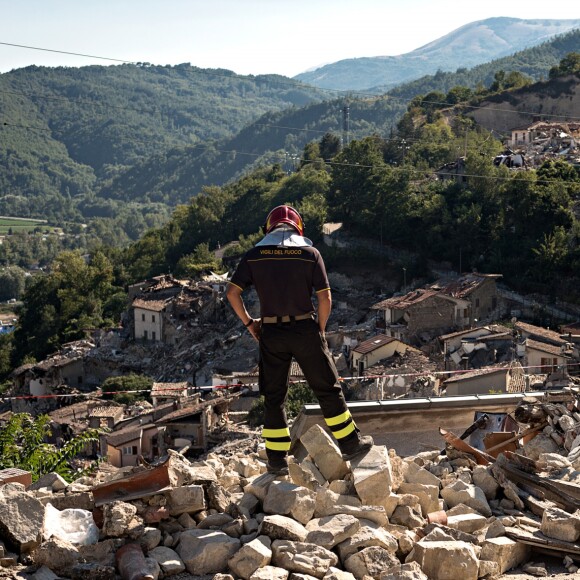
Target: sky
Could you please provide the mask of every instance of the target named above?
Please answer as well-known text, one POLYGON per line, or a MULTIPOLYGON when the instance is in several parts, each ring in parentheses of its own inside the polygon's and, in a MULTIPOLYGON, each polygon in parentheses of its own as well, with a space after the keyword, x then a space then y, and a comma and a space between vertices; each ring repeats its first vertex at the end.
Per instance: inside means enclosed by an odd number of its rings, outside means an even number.
POLYGON ((0 73, 34 64, 41 66, 84 66, 94 64, 112 64, 116 62, 7 46, 13 44, 136 62, 148 62, 161 65, 186 63, 203 68, 224 68, 243 75, 276 73, 291 77, 318 66, 348 58, 395 55, 412 51, 468 23, 493 17, 505 16, 530 19, 580 19, 578 0, 507 2, 503 0, 485 0, 462 2, 455 0, 73 0, 0 0, 0 73))

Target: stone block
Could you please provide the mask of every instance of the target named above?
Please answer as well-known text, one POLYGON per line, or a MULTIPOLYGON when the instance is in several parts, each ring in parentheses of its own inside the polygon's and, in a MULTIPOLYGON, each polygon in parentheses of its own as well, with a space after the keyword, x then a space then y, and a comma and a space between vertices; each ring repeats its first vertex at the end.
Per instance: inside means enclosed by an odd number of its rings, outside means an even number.
POLYGON ((22 553, 30 552, 40 544, 45 508, 41 502, 24 491, 22 486, 14 484, 9 484, 0 489, 0 537, 10 545, 22 553))
POLYGON ((447 526, 471 534, 473 534, 487 525, 487 518, 478 514, 460 514, 462 515, 449 516, 447 520, 447 526))
POLYGON ((459 541, 445 541, 429 542, 419 541, 406 559, 406 563, 415 561, 420 565, 422 570, 430 580, 478 580, 479 562, 473 545, 459 541))
POLYGON ((275 540, 272 544, 273 564, 291 572, 295 572, 305 574, 309 574, 318 578, 322 578, 328 571, 331 566, 335 566, 338 562, 338 558, 335 553, 314 544, 281 540, 275 540))
POLYGON ((447 502, 448 506, 453 507, 462 503, 474 509, 483 516, 488 517, 492 515, 491 509, 484 493, 481 489, 476 486, 468 484, 459 480, 441 490, 441 497, 447 502))
POLYGON ((274 481, 269 487, 263 503, 264 512, 270 514, 287 515, 303 524, 305 524, 311 520, 316 506, 316 493, 309 489, 289 482, 281 481, 274 481))
POLYGON ((354 485, 358 496, 364 505, 384 505, 390 495, 392 487, 392 475, 389 455, 386 446, 373 446, 365 455, 350 462, 353 475, 354 485))
POLYGON ((262 501, 266 498, 267 491, 270 485, 273 481, 277 480, 277 476, 269 473, 265 473, 251 480, 243 489, 244 493, 254 495, 258 500, 262 501))
POLYGON ((154 559, 158 564, 165 578, 183 572, 185 569, 185 564, 174 550, 167 547, 159 546, 148 552, 148 557, 154 559))
POLYGON ((441 487, 441 482, 439 478, 426 469, 411 461, 408 465, 404 478, 406 483, 412 483, 419 484, 436 486, 437 488, 441 487))
POLYGON ((350 572, 357 578, 362 578, 366 576, 373 578, 377 578, 384 570, 400 563, 395 554, 381 547, 374 546, 365 548, 360 551, 353 554, 344 562, 345 569, 350 572))
POLYGON ((326 431, 324 431, 320 425, 314 425, 299 439, 323 476, 328 481, 332 481, 336 479, 342 479, 349 471, 346 462, 342 459, 342 455, 336 443, 326 431))
POLYGON ((56 537, 52 537, 48 541, 44 542, 32 552, 32 558, 35 564, 40 566, 45 565, 55 572, 66 577, 68 573, 79 560, 79 551, 73 544, 56 537))
POLYGON ((317 499, 314 517, 322 517, 339 514, 349 514, 358 518, 362 518, 370 520, 380 525, 388 525, 388 520, 385 508, 382 506, 362 506, 360 501, 357 497, 351 496, 338 495, 327 489, 320 489, 317 493, 317 499))
POLYGON ((426 517, 429 513, 434 512, 439 510, 439 486, 430 485, 418 483, 402 483, 399 488, 397 494, 411 494, 417 496, 421 505, 422 515, 426 517))
POLYGON ((321 487, 328 483, 320 471, 313 462, 308 457, 299 463, 289 463, 289 475, 293 483, 307 488, 316 492, 321 487))
POLYGON ((571 542, 576 542, 580 536, 580 510, 577 510, 573 515, 561 509, 554 507, 550 507, 544 510, 541 526, 541 532, 546 536, 556 539, 571 542))
POLYGON ((189 573, 199 575, 226 572, 228 560, 237 552, 241 545, 240 540, 229 536, 221 531, 213 530, 202 530, 194 529, 181 532, 176 550, 189 573))
POLYGON ((394 536, 385 530, 380 526, 372 522, 363 520, 360 527, 353 535, 337 545, 336 549, 342 562, 344 562, 353 554, 367 547, 378 546, 394 553, 398 550, 398 543, 394 536))
POLYGON ((269 565, 255 571, 252 575, 249 580, 287 580, 289 576, 289 572, 281 568, 275 566, 269 565))
POLYGON ((337 568, 331 567, 325 575, 322 580, 356 580, 355 576, 351 573, 346 571, 341 570, 337 568))
POLYGON ((480 559, 493 561, 497 563, 501 574, 509 570, 518 566, 529 559, 530 551, 530 546, 517 542, 506 537, 499 537, 487 540, 483 543, 480 559))
POLYGON ((63 491, 67 488, 68 484, 59 474, 55 473, 49 473, 42 476, 34 483, 27 488, 28 491, 35 490, 39 490, 43 488, 49 488, 53 492, 63 491))
POLYGON ((360 520, 351 515, 341 514, 321 518, 316 518, 307 523, 306 528, 309 532, 305 542, 316 544, 326 548, 331 549, 339 543, 352 536, 360 527, 360 520))
POLYGON ((472 475, 473 483, 483 491, 488 501, 495 499, 499 488, 499 484, 493 476, 489 467, 488 467, 478 465, 473 468, 472 475))
POLYGON ((132 522, 137 511, 137 506, 126 502, 118 501, 103 505, 103 518, 102 535, 106 537, 121 537, 125 535, 132 522))
POLYGON ((399 564, 385 570, 380 574, 379 580, 429 580, 427 576, 422 572, 420 565, 416 562, 408 562, 410 563, 399 564))
POLYGON ((240 577, 244 580, 248 580, 256 570, 270 564, 272 558, 271 541, 269 537, 265 536, 259 536, 259 537, 243 546, 232 556, 228 562, 229 567, 236 577, 240 577))
POLYGON ((414 529, 419 527, 423 527, 426 523, 419 513, 418 513, 409 506, 403 505, 399 505, 394 511, 390 519, 390 522, 410 529, 414 529))
POLYGON ((206 508, 205 502, 204 489, 202 485, 188 485, 171 489, 166 492, 167 501, 167 505, 170 515, 175 517, 185 513, 191 514, 202 510, 206 508))
POLYGON ((295 541, 304 542, 308 534, 308 530, 303 525, 291 518, 279 515, 269 515, 264 517, 260 525, 259 533, 266 535, 272 539, 278 539, 295 541))

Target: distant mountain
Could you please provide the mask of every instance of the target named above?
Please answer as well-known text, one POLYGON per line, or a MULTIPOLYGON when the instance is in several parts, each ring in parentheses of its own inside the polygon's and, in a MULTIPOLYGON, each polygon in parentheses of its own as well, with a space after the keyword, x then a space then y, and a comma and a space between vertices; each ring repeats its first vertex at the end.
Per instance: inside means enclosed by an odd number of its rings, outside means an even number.
POLYGON ((453 71, 459 68, 469 68, 516 52, 542 43, 555 36, 580 27, 580 19, 554 20, 533 20, 499 17, 470 23, 434 41, 411 52, 397 56, 376 56, 342 60, 296 76, 295 79, 322 88, 344 90, 365 90, 379 86, 388 89, 398 85, 438 71, 453 71))
POLYGON ((480 86, 489 87, 493 82, 496 73, 501 70, 508 72, 519 72, 536 81, 548 78, 550 69, 569 53, 580 51, 580 27, 562 35, 559 35, 548 41, 541 44, 469 69, 461 68, 454 72, 438 72, 398 86, 387 91, 387 87, 381 86, 368 90, 377 94, 384 94, 386 90, 388 95, 400 99, 409 100, 420 94, 424 95, 432 91, 440 91, 446 93, 455 86, 462 86, 474 89, 480 86))

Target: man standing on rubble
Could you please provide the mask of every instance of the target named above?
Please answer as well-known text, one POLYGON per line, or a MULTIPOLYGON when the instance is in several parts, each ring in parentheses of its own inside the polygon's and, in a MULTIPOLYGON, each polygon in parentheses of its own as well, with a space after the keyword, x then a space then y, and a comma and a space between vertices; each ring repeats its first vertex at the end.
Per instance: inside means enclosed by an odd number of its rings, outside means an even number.
POLYGON ((284 406, 287 397, 290 368, 293 356, 300 366, 308 383, 318 400, 327 425, 334 436, 345 460, 350 460, 368 451, 374 445, 371 436, 361 437, 345 401, 334 362, 325 339, 325 327, 331 311, 331 293, 323 259, 308 238, 303 237, 304 227, 300 214, 291 206, 283 205, 275 208, 270 212, 263 227, 265 237, 244 255, 228 286, 227 297, 233 309, 244 325, 259 343, 260 352, 259 371, 259 389, 265 400, 265 417, 263 432, 268 460, 268 472, 278 475, 288 474, 287 454, 292 444, 284 406), (261 319, 250 318, 242 298, 242 292, 251 285, 255 286, 260 301, 261 319), (317 294, 318 312, 315 316, 312 294, 313 290, 317 294))

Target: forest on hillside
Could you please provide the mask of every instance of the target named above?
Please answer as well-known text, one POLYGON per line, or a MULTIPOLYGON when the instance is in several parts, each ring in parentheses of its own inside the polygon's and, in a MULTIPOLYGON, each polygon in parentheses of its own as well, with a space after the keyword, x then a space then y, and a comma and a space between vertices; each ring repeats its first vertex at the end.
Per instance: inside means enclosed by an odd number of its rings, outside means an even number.
MULTIPOLYGON (((406 253, 400 264, 392 264, 371 249, 345 250, 326 248, 324 254, 330 268, 337 270, 348 263, 374 268, 405 269, 410 279, 430 276, 430 262, 447 262, 456 270, 500 273, 508 286, 525 293, 533 292, 580 304, 580 221, 577 209, 580 199, 580 169, 561 159, 548 159, 536 170, 516 171, 492 163, 503 145, 468 117, 449 115, 445 103, 416 99, 410 104, 393 137, 368 136, 343 145, 338 136, 328 133, 306 145, 293 172, 276 163, 261 167, 223 186, 205 186, 200 194, 177 206, 168 222, 151 230, 124 250, 104 244, 85 257, 73 249, 60 254, 45 274, 34 276, 26 282, 18 327, 13 335, 0 336, 0 381, 15 365, 45 357, 63 343, 83 337, 87 328, 115 325, 126 306, 127 285, 163 273, 195 278, 208 271, 227 271, 230 266, 215 256, 214 249, 231 241, 238 241, 229 254, 238 255, 260 238, 260 227, 270 208, 281 203, 293 203, 304 216, 308 235, 319 244, 324 222, 342 222, 347 233, 406 253), (436 179, 436 167, 465 154, 465 180, 436 179)), ((580 82, 580 53, 567 59, 553 74, 569 74, 569 64, 574 61, 580 82)))
POLYGON ((28 67, 0 75, 0 215, 48 219, 51 225, 63 228, 64 234, 47 243, 21 236, 12 237, 0 250, 0 264, 26 266, 33 264, 46 265, 62 250, 79 248, 90 253, 104 241, 122 248, 139 239, 144 232, 168 222, 176 206, 199 194, 204 186, 224 186, 254 168, 278 163, 285 172, 293 171, 305 145, 329 133, 346 140, 375 135, 391 138, 410 100, 422 95, 434 100, 444 94, 448 104, 477 100, 490 93, 515 88, 547 74, 572 47, 578 48, 579 33, 575 32, 510 57, 467 71, 440 73, 381 95, 325 92, 279 76, 244 77, 225 70, 198 69, 186 63, 176 66, 131 65, 66 68, 28 67), (345 136, 343 115, 346 105, 349 109, 349 132, 345 136), (503 70, 499 83, 495 76, 503 70))

